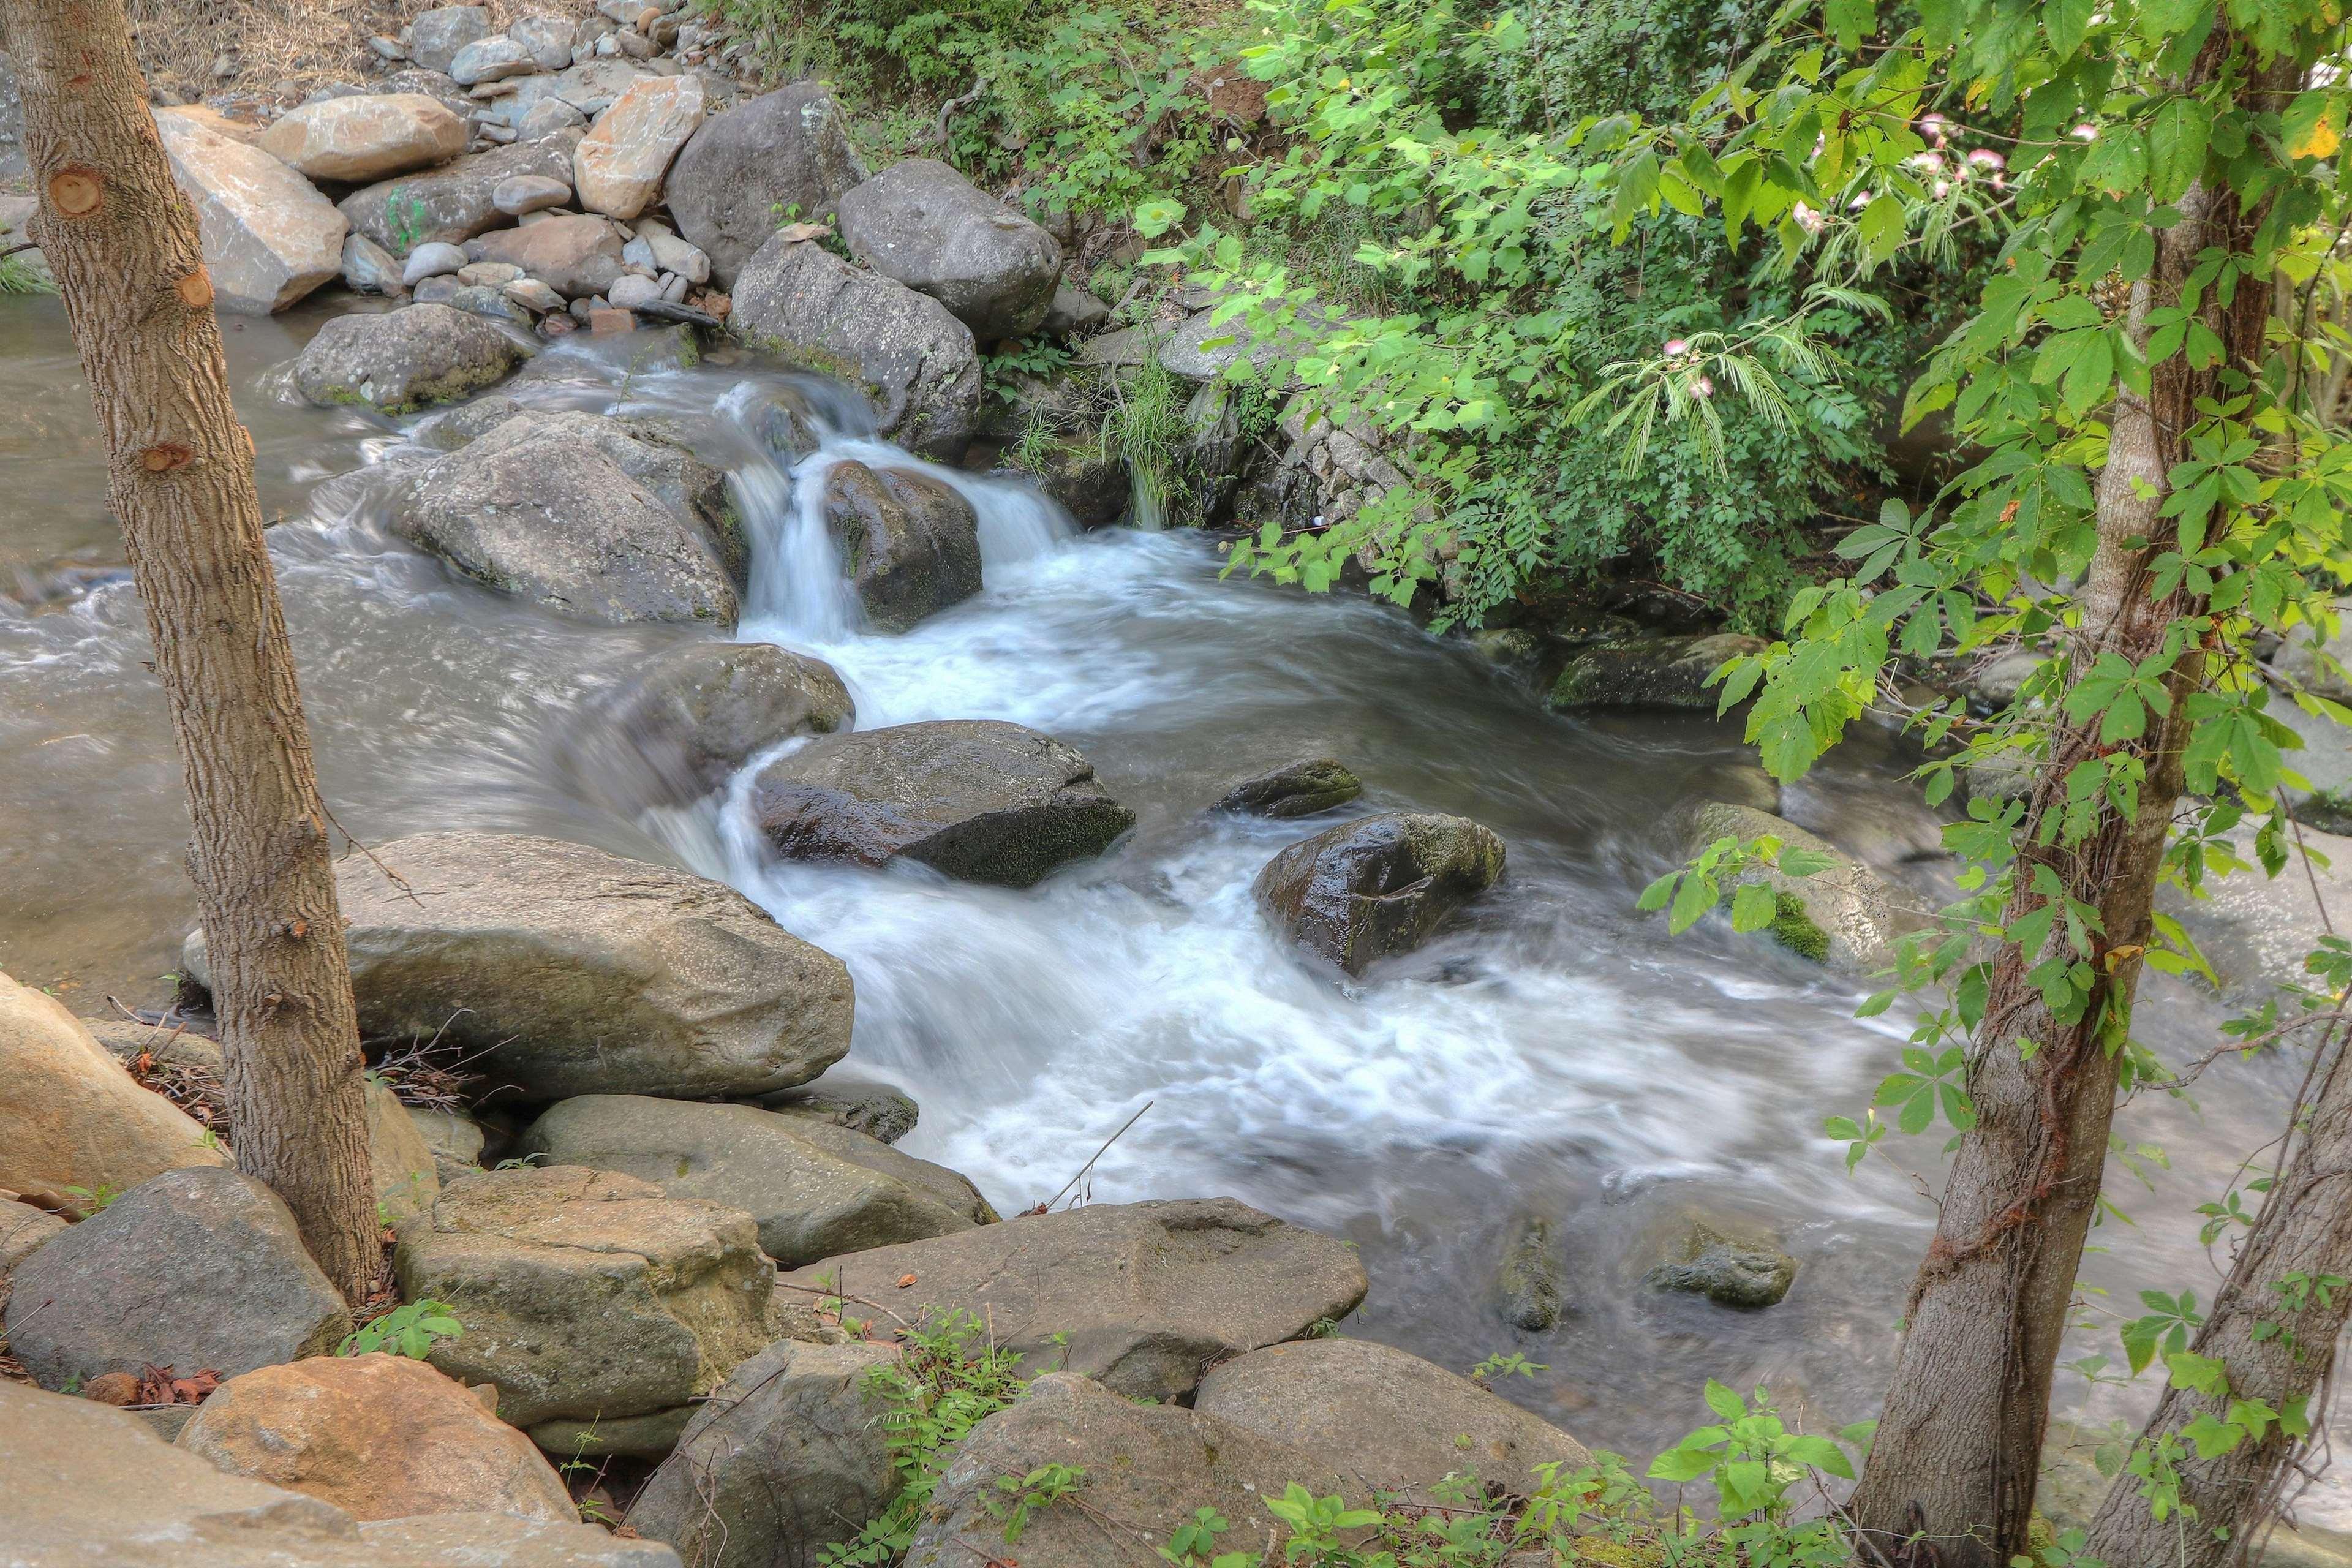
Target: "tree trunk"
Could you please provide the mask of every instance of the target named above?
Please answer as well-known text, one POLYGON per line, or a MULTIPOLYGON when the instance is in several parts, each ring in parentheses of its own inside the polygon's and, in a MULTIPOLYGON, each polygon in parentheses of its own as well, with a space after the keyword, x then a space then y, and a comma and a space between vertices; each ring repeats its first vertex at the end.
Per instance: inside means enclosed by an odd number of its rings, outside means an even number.
MULTIPOLYGON (((2006 915, 2011 922, 2044 902, 2031 888, 2035 868, 2048 868, 2070 898, 2099 910, 2091 1003, 2078 1023, 2055 1019, 2027 974, 2063 946, 2063 920, 2040 952, 2006 946, 1998 955, 1967 1070, 1979 1122, 1963 1139, 1940 1207, 1937 1233, 1912 1289, 1902 1347, 1873 1448, 1849 1511, 1880 1551, 1891 1557, 1921 1522, 1940 1568, 2000 1568, 2023 1552, 2046 1430, 2053 1364, 2067 1322, 2081 1251, 2099 1195, 2124 1037, 2170 821, 2181 787, 2187 697, 2203 679, 2204 654, 2192 647, 2165 677, 2172 710, 2128 747, 2146 765, 2135 816, 2110 808, 2078 843, 2042 842, 2042 829, 2065 811, 2067 774, 2076 763, 2113 749, 2098 744, 2096 714, 2081 725, 2058 717, 2019 838, 2018 877, 2006 915)), ((2159 516, 2198 398, 2215 391, 2218 369, 2196 372, 2178 354, 2153 368, 2149 395, 2118 398, 2095 506, 2097 541, 2073 645, 2071 678, 2078 682, 2103 651, 2136 663, 2159 651, 2168 625, 2203 607, 2187 592, 2152 598, 2149 568, 2177 538, 2173 521, 2159 516)), ((2128 329, 2144 346, 2149 310, 2173 305, 2204 247, 2247 249, 2254 223, 2230 195, 2197 185, 2178 203, 2183 221, 2158 235, 2154 272, 2134 289, 2128 329)), ((2260 364, 2270 291, 2245 286, 2227 310, 2207 296, 2204 319, 2222 339, 2226 365, 2260 364)), ((2215 79, 2234 41, 2218 31, 2190 72, 2189 89, 2215 79)), ((2290 61, 2251 75, 2242 99, 2272 89, 2290 61)))
POLYGON ((194 831, 189 864, 205 926, 237 1163, 289 1203, 309 1249, 332 1281, 353 1300, 373 1289, 381 1271, 356 1019, 326 826, 253 476, 252 439, 236 419, 194 210, 174 184, 133 56, 123 0, 0 0, 0 33, 18 69, 27 151, 41 205, 31 226, 55 275, 109 447, 110 504, 123 529, 182 758, 194 831))
MULTIPOLYGON (((2143 1447, 2172 1438, 2204 1414, 2221 1422, 2234 1399, 2254 1399, 2279 1412, 2302 1400, 2315 1421, 2324 1414, 2311 1398, 2328 1369, 2352 1303, 2352 1287, 2309 1289, 2299 1298, 2276 1289, 2298 1276, 2311 1287, 2327 1276, 2352 1280, 2352 1073, 2340 1032, 2326 1045, 2312 1094, 2294 1108, 2300 1141, 2269 1194, 2191 1350, 2225 1363, 2228 1400, 2185 1389, 2168 1388, 2142 1434, 2143 1447)), ((2274 1426, 2262 1438, 2204 1460, 2183 1440, 2179 1469, 2181 1501, 2196 1510, 2193 1521, 2177 1516, 2160 1524, 2128 1472, 2115 1481, 2091 1527, 2088 1554, 2113 1564, 2155 1563, 2200 1568, 2245 1562, 2264 1521, 2275 1513, 2301 1440, 2274 1426)))

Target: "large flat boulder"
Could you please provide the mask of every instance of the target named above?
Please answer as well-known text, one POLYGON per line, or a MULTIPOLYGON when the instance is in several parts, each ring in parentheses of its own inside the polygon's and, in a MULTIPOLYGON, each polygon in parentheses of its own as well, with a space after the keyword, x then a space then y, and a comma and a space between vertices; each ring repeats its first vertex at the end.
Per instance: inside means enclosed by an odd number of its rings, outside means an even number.
POLYGON ((269 126, 258 141, 260 148, 310 179, 353 183, 372 181, 449 161, 464 152, 469 136, 466 122, 437 100, 422 94, 361 94, 310 102, 289 112, 269 126))
POLYGON ((983 193, 953 168, 935 160, 917 157, 893 165, 844 195, 839 201, 841 236, 859 262, 940 301, 982 342, 1024 337, 1039 330, 1053 301, 1062 266, 1061 247, 1042 227, 983 193))
POLYGON ((175 181, 189 197, 199 217, 204 258, 212 280, 215 306, 226 312, 267 315, 285 309, 339 275, 347 227, 344 216, 300 174, 269 153, 206 128, 189 118, 164 110, 154 117, 175 181))
POLYGON ((764 243, 744 266, 735 284, 730 328, 751 345, 860 386, 875 409, 881 431, 919 454, 952 462, 961 457, 974 430, 982 383, 972 333, 937 301, 889 279, 859 269, 811 241, 787 239, 781 234, 764 243))
POLYGON ((544 1521, 577 1521, 578 1513, 560 1476, 527 1436, 499 1420, 464 1385, 421 1361, 378 1352, 352 1357, 323 1356, 257 1370, 229 1379, 208 1396, 175 1442, 231 1475, 249 1477, 322 1500, 362 1521, 425 1514, 505 1513, 544 1521))
POLYGON ((1789 950, 1839 972, 1857 975, 1875 973, 1892 965, 1899 938, 1929 923, 1920 901, 1859 860, 1790 821, 1750 806, 1712 801, 1691 809, 1681 819, 1681 849, 1687 858, 1725 837, 1745 842, 1769 836, 1783 845, 1827 858, 1829 868, 1801 879, 1760 867, 1739 878, 1771 888, 1780 909, 1768 933, 1789 950))
POLYGON ((961 879, 1026 888, 1067 862, 1098 855, 1134 823, 1134 814, 1109 795, 1082 754, 1037 731, 999 721, 938 721, 823 737, 766 766, 754 785, 753 811, 769 841, 788 858, 849 861, 878 868, 903 857, 961 879))
POLYGON ((1353 1507, 1370 1501, 1318 1456, 1196 1410, 1138 1405, 1084 1376, 1058 1373, 1036 1379, 1025 1398, 978 1424, 942 1475, 905 1559, 908 1568, 980 1568, 995 1555, 1017 1560, 1022 1568, 1096 1568, 1122 1559, 1106 1548, 1108 1542, 1163 1543, 1203 1510, 1213 1510, 1230 1528, 1218 1545, 1264 1551, 1266 1562, 1289 1562, 1280 1549, 1289 1531, 1267 1509, 1265 1500, 1296 1481, 1320 1498, 1346 1492, 1353 1507), (1015 1543, 1004 1543, 1003 1476, 1023 1477, 1049 1464, 1085 1471, 1075 1498, 1032 1512, 1015 1543))
POLYGON ((740 611, 740 595, 713 535, 711 510, 726 514, 716 472, 680 449, 638 439, 619 426, 590 415, 524 413, 415 473, 393 499, 389 526, 395 534, 440 555, 463 574, 500 591, 577 618, 603 623, 688 622, 732 628, 740 611))
POLYGON ((593 214, 562 214, 513 228, 495 229, 466 242, 464 249, 470 260, 507 263, 520 268, 527 276, 541 280, 569 300, 603 294, 623 273, 623 239, 611 219, 593 214))
POLYGON ((888 1407, 866 1387, 871 1373, 898 1357, 894 1348, 864 1343, 816 1344, 782 1339, 737 1367, 690 1418, 673 1454, 662 1463, 632 1504, 627 1523, 646 1539, 669 1543, 699 1568, 755 1568, 817 1562, 822 1547, 851 1539, 899 1493, 904 1479, 894 1465, 882 1416, 888 1407))
POLYGON ((698 75, 649 76, 634 84, 601 116, 575 150, 573 183, 583 208, 625 222, 637 216, 655 201, 671 163, 703 122, 707 107, 707 93, 698 75))
POLYGON ((571 180, 572 139, 558 134, 464 156, 434 169, 404 174, 364 187, 345 197, 338 205, 352 227, 403 259, 418 245, 432 242, 457 244, 510 220, 496 206, 496 190, 501 182, 515 175, 535 175, 571 180))
POLYGON ((1468 1476, 1523 1497, 1535 1494, 1542 1481, 1537 1467, 1549 1463, 1567 1475, 1591 1462, 1588 1451, 1569 1435, 1473 1381, 1402 1351, 1367 1341, 1329 1338, 1272 1346, 1222 1363, 1202 1379, 1194 1409, 1312 1454, 1349 1479, 1350 1496, 1402 1491, 1423 1502, 1435 1500, 1433 1487, 1450 1475, 1468 1476))
POLYGON ((760 1252, 751 1218, 715 1204, 667 1198, 657 1187, 627 1176, 570 1166, 499 1170, 457 1179, 445 1187, 429 1217, 402 1231, 394 1259, 404 1299, 444 1300, 466 1332, 436 1342, 427 1359, 467 1384, 495 1383, 500 1419, 530 1429, 562 1420, 587 1424, 677 1412, 718 1386, 730 1369, 768 1343, 774 1266, 760 1252))
POLYGON ((854 723, 855 704, 838 673, 822 660, 766 643, 729 641, 686 644, 655 658, 635 682, 614 694, 598 710, 649 774, 654 797, 684 802, 722 787, 757 754, 794 735, 831 734, 854 723))
POLYGON ((226 1377, 330 1351, 351 1329, 346 1305, 304 1249, 292 1215, 279 1198, 256 1179, 226 1169, 192 1169, 158 1175, 48 1241, 14 1269, 5 1324, 12 1353, 47 1387, 117 1372, 137 1376, 149 1365, 173 1367, 182 1376, 210 1369, 226 1377))
POLYGON ((1121 1396, 1172 1400, 1192 1390, 1204 1367, 1343 1318, 1363 1300, 1367 1279, 1353 1251, 1336 1239, 1288 1224, 1230 1198, 1094 1205, 838 1258, 791 1272, 779 1282, 799 1295, 829 1289, 884 1301, 898 1314, 970 1312, 989 1324, 993 1342, 1029 1357, 1028 1372, 1058 1366, 1098 1379, 1121 1396))
POLYGON ((440 303, 424 303, 380 313, 346 315, 327 322, 305 347, 296 364, 296 382, 307 400, 322 405, 365 404, 389 415, 405 414, 465 396, 504 377, 529 354, 526 349, 488 320, 440 303))
POLYGON ((1264 867, 1254 886, 1258 903, 1286 934, 1350 975, 1361 974, 1375 960, 1418 947, 1455 910, 1499 879, 1507 858, 1503 843, 1491 830, 1467 819, 1443 815, 1391 813, 1343 824, 1285 848, 1264 867))
POLYGON ((225 1167, 229 1157, 204 1136, 205 1130, 168 1100, 139 1085, 81 1023, 54 998, 0 973, 0 1189, 44 1194, 52 1201, 83 1207, 90 1195, 135 1187, 164 1171, 189 1166, 225 1167))
POLYGON ((884 1169, 885 1160, 912 1167, 921 1163, 868 1138, 873 1158, 864 1163, 835 1156, 792 1118, 741 1104, 701 1104, 637 1096, 583 1096, 553 1105, 520 1136, 517 1151, 553 1165, 583 1166, 635 1176, 674 1197, 699 1199, 741 1210, 757 1222, 761 1247, 786 1268, 880 1246, 971 1230, 981 1219, 973 1199, 952 1203, 937 1189, 884 1169))
POLYGON ((133 1413, 0 1381, 0 1472, 8 1481, 5 1519, 0 1533, 13 1568, 677 1568, 677 1553, 661 1542, 619 1538, 593 1526, 481 1513, 427 1516, 361 1524, 328 1501, 217 1469, 204 1458, 172 1447, 133 1413))
POLYGON ((835 212, 840 197, 868 176, 850 141, 846 116, 822 83, 805 80, 750 100, 708 119, 679 154, 666 184, 667 201, 683 238, 709 254, 715 281, 730 288, 751 256, 774 234, 781 221, 823 221, 835 212))
MULTIPOLYGON (((338 862, 337 879, 362 1031, 370 1038, 431 1038, 481 1054, 474 1068, 536 1100, 593 1093, 654 1093, 683 1097, 761 1093, 810 1080, 847 1052, 853 1004, 849 973, 838 960, 784 931, 750 900, 718 882, 557 840, 520 836, 453 833, 413 837, 338 862)), ((205 973, 200 931, 183 952, 193 974, 205 973)))
POLYGON ((976 512, 952 487, 924 473, 892 468, 873 468, 855 459, 843 459, 825 471, 823 505, 824 519, 870 626, 885 631, 903 632, 930 615, 979 594, 983 583, 976 512))
POLYGON ((1644 636, 1591 645, 1572 654, 1548 695, 1548 703, 1556 710, 1612 707, 1714 710, 1719 706, 1721 688, 1707 684, 1714 672, 1730 658, 1762 651, 1761 639, 1738 634, 1722 633, 1703 636, 1644 636))

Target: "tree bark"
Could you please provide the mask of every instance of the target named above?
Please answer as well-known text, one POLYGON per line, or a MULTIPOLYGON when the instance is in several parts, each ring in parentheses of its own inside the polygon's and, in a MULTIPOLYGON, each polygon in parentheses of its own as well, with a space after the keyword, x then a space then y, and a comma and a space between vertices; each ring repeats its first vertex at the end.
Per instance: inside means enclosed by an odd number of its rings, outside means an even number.
POLYGON ((289 1203, 309 1249, 332 1282, 356 1301, 382 1274, 356 1020, 321 803, 253 475, 252 439, 236 419, 195 213, 174 182, 146 101, 122 0, 0 0, 0 32, 19 72, 26 148, 41 205, 30 226, 56 278, 109 448, 110 504, 122 526, 181 755, 194 831, 189 863, 207 937, 237 1163, 289 1203))
MULTIPOLYGON (((2026 975, 2063 947, 2063 920, 2040 952, 2006 945, 1997 957, 1967 1072, 1979 1121, 1963 1139, 1944 1195, 1936 1235, 1912 1289, 1899 1357, 1873 1447, 1849 1512, 1886 1556, 1923 1521, 1929 1550, 1910 1556, 1946 1568, 2000 1568, 2026 1550, 2056 1354, 2066 1327, 2080 1256, 2100 1190, 2124 1038, 2171 816, 2181 789, 2187 698, 2203 680, 2204 653, 2190 647, 2164 678, 2172 710, 2137 742, 2102 747, 2096 714, 2081 725, 2058 717, 2019 837, 2018 878, 2006 914, 2012 922, 2044 902, 2031 886, 2035 868, 2047 868, 2071 899, 2099 910, 2091 1003, 2079 1023, 2061 1024, 2026 975), (2140 757, 2146 773, 2134 816, 2106 807, 2091 833, 2072 846, 2041 837, 2066 808, 2066 776, 2077 763, 2126 748, 2140 757)), ((2071 679, 2079 681, 2104 651, 2136 663, 2159 651, 2168 625, 2204 607, 2185 591, 2154 598, 2149 570, 2176 542, 2174 521, 2159 515, 2199 399, 2215 392, 2220 367, 2193 372, 2178 353, 2152 370, 2148 396, 2123 395, 2112 408, 2109 454, 2095 496, 2096 544, 2072 648, 2071 679)), ((2179 303, 2183 284, 2206 246, 2247 250, 2256 219, 2227 195, 2194 185, 2178 204, 2183 221, 2158 234, 2153 273, 2134 288, 2128 329, 2144 346, 2148 311, 2179 303)), ((2247 286, 2226 309, 2208 294, 2203 317, 2222 339, 2226 366, 2261 363, 2270 290, 2247 286)), ((2191 90, 2215 79, 2234 43, 2218 29, 2183 84, 2191 90)), ((2290 61, 2250 73, 2241 101, 2274 89, 2290 61)))
MULTIPOLYGON (((2224 1363, 2231 1394, 2226 1401, 2188 1389, 2167 1388, 2142 1435, 2143 1447, 2175 1438, 2202 1414, 2224 1420, 2231 1400, 2252 1398, 2279 1412, 2302 1400, 2315 1422, 2323 1414, 2313 1395, 2328 1370, 2352 1301, 2352 1286, 2306 1292, 2300 1306, 2275 1288, 2297 1275, 2314 1285, 2327 1276, 2352 1280, 2352 1074, 2340 1028, 2324 1047, 2313 1090, 2294 1108, 2301 1136, 2243 1244, 2191 1351, 2224 1363)), ((2196 1515, 2158 1522, 2128 1472, 2116 1480, 2092 1524, 2087 1553, 2115 1565, 2143 1563, 2201 1568, 2247 1562, 2263 1524, 2277 1510, 2301 1441, 2275 1426, 2256 1441, 2204 1460, 2184 1441, 2179 1468, 2181 1500, 2196 1515)))

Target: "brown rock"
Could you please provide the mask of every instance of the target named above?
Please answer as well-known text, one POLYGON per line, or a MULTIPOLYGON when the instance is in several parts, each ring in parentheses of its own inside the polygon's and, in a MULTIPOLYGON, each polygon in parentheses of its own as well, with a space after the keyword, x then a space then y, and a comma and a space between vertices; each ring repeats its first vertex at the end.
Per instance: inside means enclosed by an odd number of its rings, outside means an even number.
POLYGON ((217 309, 232 313, 268 314, 285 309, 340 274, 347 226, 344 216, 301 175, 262 150, 217 132, 188 118, 165 114, 155 121, 176 182, 192 200, 199 217, 204 259, 210 272, 217 309))
POLYGON ((110 1372, 90 1379, 82 1390, 82 1396, 98 1403, 118 1407, 125 1407, 138 1403, 140 1386, 138 1377, 127 1372, 110 1372))
POLYGON ((570 299, 600 294, 622 275, 623 242, 612 221, 599 216, 562 214, 516 228, 495 230, 467 243, 466 253, 476 261, 505 262, 520 268, 527 276, 539 279, 570 299))
POLYGON ((583 208, 625 221, 638 216, 651 205, 673 160, 701 124, 706 113, 706 93, 699 76, 646 77, 634 85, 602 116, 574 153, 574 184, 583 208))
POLYGON ((552 1522, 578 1517, 558 1473, 524 1434, 495 1419, 474 1392, 423 1362, 375 1352, 357 1357, 319 1357, 246 1373, 221 1384, 184 1430, 176 1444, 233 1475, 249 1477, 328 1501, 362 1521, 427 1514, 493 1512, 552 1522))
POLYGON ((259 139, 258 146, 311 179, 350 182, 371 181, 445 162, 464 153, 468 139, 466 122, 437 100, 421 94, 362 94, 322 100, 293 110, 268 128, 259 139))

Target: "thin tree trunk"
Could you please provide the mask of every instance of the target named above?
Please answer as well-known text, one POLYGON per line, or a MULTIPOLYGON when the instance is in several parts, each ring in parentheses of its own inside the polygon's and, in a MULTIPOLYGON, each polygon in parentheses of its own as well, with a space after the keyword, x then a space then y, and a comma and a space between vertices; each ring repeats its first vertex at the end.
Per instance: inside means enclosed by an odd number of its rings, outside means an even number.
POLYGON ((2180 1499, 2196 1515, 2158 1522, 2128 1472, 2115 1481, 2091 1527, 2088 1553, 2116 1566, 2142 1563, 2211 1568, 2245 1561, 2263 1525, 2277 1510, 2301 1441, 2279 1426, 2210 1459, 2200 1458, 2180 1433, 2202 1415, 2224 1420, 2233 1400, 2252 1399, 2283 1413, 2300 1401, 2315 1423, 2321 1413, 2313 1396, 2331 1367, 2336 1342, 2352 1309, 2352 1285, 2318 1289, 2324 1279, 2352 1279, 2352 1073, 2340 1027, 2324 1048, 2314 1089, 2294 1106, 2298 1139, 2190 1350, 2225 1364, 2229 1399, 2168 1387, 2143 1432, 2142 1446, 2179 1441, 2180 1499), (2306 1289, 2299 1295, 2278 1289, 2299 1279, 2306 1289))
MULTIPOLYGON (((2125 1034, 2171 816, 2181 789, 2187 698, 2203 680, 2204 651, 2189 648, 2164 677, 2172 709, 2137 742, 2102 747, 2096 714, 2081 725, 2057 718, 2023 826, 2010 921, 2043 904, 2032 881, 2046 867, 2070 899, 2098 910, 2090 1006, 2073 1025, 2054 1018, 2028 973, 2064 946, 2063 919, 2039 952, 2005 946, 1996 960, 1968 1072, 1978 1123, 1962 1140, 1939 1212, 1937 1233, 1912 1289, 1903 1344, 1872 1451, 1849 1511, 1882 1551, 1923 1528, 1933 1551, 1911 1556, 1947 1568, 2000 1568, 2024 1551, 2048 1418, 2053 1364, 2067 1322, 2081 1252, 2099 1195, 2125 1034), (2145 763, 2136 815, 2106 808, 2090 834, 2070 846, 2042 836, 2066 811, 2066 775, 2078 762, 2126 748, 2145 763)), ((2118 399, 2095 507, 2097 540, 2071 656, 2077 682, 2104 651, 2137 663, 2160 651, 2168 626, 2203 606, 2186 592, 2153 598, 2149 569, 2177 538, 2173 521, 2159 515, 2199 398, 2215 390, 2217 371, 2192 372, 2178 354, 2153 369, 2148 396, 2118 399)), ((2178 304, 2183 283, 2207 245, 2245 250, 2252 226, 2231 197, 2196 185, 2179 201, 2182 222, 2158 234, 2153 275, 2135 287, 2128 330, 2144 345, 2149 310, 2178 304)), ((2227 310, 2208 296, 2204 314, 2225 345, 2224 364, 2259 364, 2270 299, 2266 288, 2243 287, 2227 310)), ((2233 44, 2225 31, 2208 43, 2185 86, 2213 80, 2233 44)), ((2273 89, 2284 64, 2252 75, 2246 94, 2273 89)))
POLYGON ((57 279, 109 447, 110 503, 123 529, 182 758, 194 831, 189 866, 199 896, 222 1031, 236 1162, 289 1204, 309 1248, 331 1279, 354 1300, 373 1288, 381 1270, 356 1023, 324 816, 253 477, 252 439, 236 419, 194 211, 173 182, 132 53, 123 0, 0 0, 0 31, 19 72, 27 152, 41 204, 31 226, 57 279))

